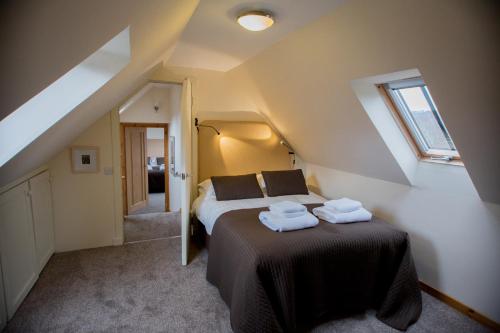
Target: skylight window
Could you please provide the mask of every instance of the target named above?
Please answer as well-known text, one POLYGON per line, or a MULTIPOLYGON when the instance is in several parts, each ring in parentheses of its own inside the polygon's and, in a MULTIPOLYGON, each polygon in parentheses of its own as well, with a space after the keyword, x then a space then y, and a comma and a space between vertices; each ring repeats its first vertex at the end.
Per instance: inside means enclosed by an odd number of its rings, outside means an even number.
POLYGON ((77 65, 6 117, 0 121, 0 166, 2 166, 38 137, 69 113, 98 90, 125 67, 130 61, 130 47, 129 28, 126 28, 87 58, 77 65))
POLYGON ((390 106, 401 128, 408 140, 410 144, 420 158, 427 159, 445 161, 460 160, 460 156, 431 96, 430 92, 427 86, 421 78, 398 81, 384 84, 381 89, 385 94, 388 100, 390 106))

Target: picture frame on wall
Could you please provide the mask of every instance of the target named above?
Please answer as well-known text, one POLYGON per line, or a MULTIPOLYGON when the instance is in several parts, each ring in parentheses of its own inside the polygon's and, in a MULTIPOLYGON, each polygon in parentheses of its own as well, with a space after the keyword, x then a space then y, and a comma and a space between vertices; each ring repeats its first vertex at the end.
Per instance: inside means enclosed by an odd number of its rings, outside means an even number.
POLYGON ((73 173, 99 173, 99 147, 93 146, 72 146, 70 150, 71 152, 71 168, 73 173))

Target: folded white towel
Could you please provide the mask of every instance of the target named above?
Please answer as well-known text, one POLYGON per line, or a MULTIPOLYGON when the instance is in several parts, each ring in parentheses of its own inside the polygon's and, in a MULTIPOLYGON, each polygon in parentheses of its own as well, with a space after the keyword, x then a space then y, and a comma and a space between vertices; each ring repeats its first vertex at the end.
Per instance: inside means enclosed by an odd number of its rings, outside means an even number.
POLYGON ((333 223, 348 223, 357 222, 370 221, 372 217, 372 214, 364 208, 360 208, 357 210, 345 213, 340 213, 333 210, 325 206, 320 206, 322 207, 317 207, 313 209, 313 214, 322 219, 328 222, 333 223))
POLYGON ((274 213, 279 215, 297 213, 303 213, 307 212, 307 208, 303 205, 299 203, 290 201, 281 201, 276 203, 272 203, 269 207, 270 211, 274 213))
POLYGON ((341 213, 345 213, 354 211, 358 209, 362 208, 362 206, 361 202, 347 198, 343 198, 335 200, 330 200, 325 202, 324 205, 328 207, 333 208, 337 211, 341 213))
POLYGON ((259 213, 259 219, 265 226, 274 231, 282 232, 295 230, 309 228, 316 226, 319 222, 315 216, 308 212, 301 216, 292 218, 284 218, 279 215, 273 213, 269 211, 264 211, 259 213))
POLYGON ((278 213, 272 212, 273 214, 278 216, 282 218, 293 218, 302 216, 308 213, 308 211, 306 210, 304 211, 289 213, 278 213))

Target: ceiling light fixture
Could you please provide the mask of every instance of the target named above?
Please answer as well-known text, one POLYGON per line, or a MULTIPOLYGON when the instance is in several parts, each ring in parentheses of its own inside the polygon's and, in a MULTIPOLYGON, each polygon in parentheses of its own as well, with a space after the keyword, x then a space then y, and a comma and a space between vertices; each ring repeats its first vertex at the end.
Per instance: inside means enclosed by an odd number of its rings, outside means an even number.
POLYGON ((261 31, 266 29, 272 26, 274 22, 273 16, 269 12, 263 11, 250 11, 242 14, 237 18, 237 22, 243 27, 248 30, 253 31, 261 31))

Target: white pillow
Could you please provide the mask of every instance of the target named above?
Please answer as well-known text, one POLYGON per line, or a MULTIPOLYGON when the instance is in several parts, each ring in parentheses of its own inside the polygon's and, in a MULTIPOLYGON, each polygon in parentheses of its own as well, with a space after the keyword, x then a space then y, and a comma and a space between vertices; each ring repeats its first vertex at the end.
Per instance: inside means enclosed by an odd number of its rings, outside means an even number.
POLYGON ((148 164, 147 166, 148 170, 153 170, 153 167, 152 166, 148 164))
POLYGON ((165 170, 165 164, 161 164, 160 166, 160 170, 165 170))
POLYGON ((206 194, 211 196, 211 195, 215 196, 215 191, 210 178, 209 178, 198 184, 198 187, 200 194, 206 194))

